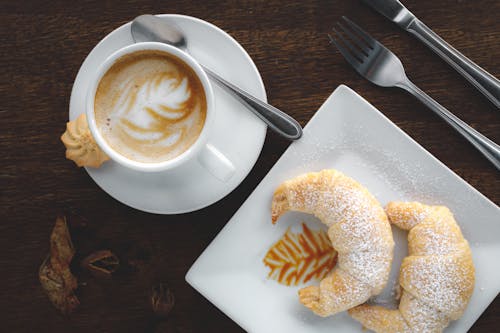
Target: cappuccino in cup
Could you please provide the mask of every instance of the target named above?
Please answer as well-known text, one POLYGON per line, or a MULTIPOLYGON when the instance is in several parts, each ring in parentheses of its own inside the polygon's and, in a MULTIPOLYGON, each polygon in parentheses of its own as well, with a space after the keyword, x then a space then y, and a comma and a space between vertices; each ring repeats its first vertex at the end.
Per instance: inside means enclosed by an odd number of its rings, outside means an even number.
POLYGON ((94 111, 96 127, 108 145, 119 154, 133 161, 144 163, 157 163, 173 159, 189 149, 197 140, 204 127, 207 111, 207 100, 202 82, 190 66, 174 55, 160 50, 139 50, 118 58, 102 77, 97 86, 94 101, 94 111))
MULTIPOLYGON (((210 140, 213 130, 216 112, 213 89, 206 74, 200 65, 188 54, 170 45, 154 42, 142 42, 125 46, 107 57, 96 71, 88 86, 85 110, 90 131, 98 146, 115 162, 122 166, 138 172, 163 172, 179 168, 189 162, 196 163, 217 179, 224 182, 231 178, 235 172, 235 166, 210 140)), ((119 170, 117 165, 110 163, 107 171, 119 170)))

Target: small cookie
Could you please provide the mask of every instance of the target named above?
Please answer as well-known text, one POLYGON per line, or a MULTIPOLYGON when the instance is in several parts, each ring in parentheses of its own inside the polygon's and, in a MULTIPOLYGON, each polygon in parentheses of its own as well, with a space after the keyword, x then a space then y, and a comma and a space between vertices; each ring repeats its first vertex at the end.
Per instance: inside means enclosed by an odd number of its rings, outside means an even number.
POLYGON ((61 137, 61 140, 66 147, 66 158, 74 161, 79 167, 86 166, 97 168, 101 166, 101 164, 110 159, 99 147, 95 141, 88 127, 87 119, 85 113, 83 113, 74 121, 67 122, 67 128, 61 137))

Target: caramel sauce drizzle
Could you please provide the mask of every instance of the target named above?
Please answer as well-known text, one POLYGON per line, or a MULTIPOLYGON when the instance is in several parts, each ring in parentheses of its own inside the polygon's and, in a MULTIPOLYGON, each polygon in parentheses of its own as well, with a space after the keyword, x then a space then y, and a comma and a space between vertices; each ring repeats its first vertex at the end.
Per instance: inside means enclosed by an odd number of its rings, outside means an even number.
POLYGON ((324 230, 312 230, 304 223, 302 223, 302 233, 294 233, 288 228, 284 235, 268 251, 263 260, 264 264, 271 269, 267 277, 275 280, 280 283, 289 286, 302 284, 314 279, 321 280, 332 270, 337 261, 337 253, 333 248, 327 234, 324 230))

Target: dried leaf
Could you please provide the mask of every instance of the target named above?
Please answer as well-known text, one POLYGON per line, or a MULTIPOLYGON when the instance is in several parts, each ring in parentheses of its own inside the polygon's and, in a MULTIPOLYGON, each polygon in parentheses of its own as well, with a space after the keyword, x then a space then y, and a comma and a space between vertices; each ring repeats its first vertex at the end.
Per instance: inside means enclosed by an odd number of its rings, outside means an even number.
POLYGON ((289 285, 296 285, 307 282, 312 279, 322 280, 332 270, 336 263, 337 253, 333 248, 326 232, 323 230, 314 231, 308 228, 306 224, 302 223, 303 228, 302 233, 293 233, 289 228, 279 241, 274 244, 267 253, 263 260, 264 264, 271 269, 268 276, 282 284, 289 285))
POLYGON ((74 255, 74 250, 69 233, 65 217, 58 216, 50 238, 50 253, 39 268, 39 279, 42 286, 52 303, 64 314, 69 314, 80 304, 74 292, 77 287, 77 280, 71 273, 69 266, 74 255))
POLYGON ((175 299, 173 294, 168 287, 164 284, 160 283, 152 288, 152 292, 151 297, 152 307, 155 314, 160 317, 166 317, 172 309, 175 303, 175 299))
POLYGON ((117 256, 113 254, 110 250, 101 250, 93 253, 88 256, 82 260, 81 266, 86 269, 92 274, 97 277, 109 277, 118 269, 119 265, 119 260, 117 256))

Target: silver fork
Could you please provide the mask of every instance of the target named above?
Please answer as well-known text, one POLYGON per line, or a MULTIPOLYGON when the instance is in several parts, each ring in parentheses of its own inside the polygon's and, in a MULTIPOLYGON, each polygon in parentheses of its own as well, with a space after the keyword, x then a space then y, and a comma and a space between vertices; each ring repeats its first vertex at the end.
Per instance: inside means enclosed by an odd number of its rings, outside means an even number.
POLYGON ((337 40, 329 34, 330 42, 334 44, 347 61, 359 74, 375 84, 384 87, 398 87, 407 91, 416 97, 444 120, 463 136, 483 154, 488 160, 492 162, 497 169, 500 170, 500 146, 483 135, 468 125, 441 105, 410 81, 407 77, 403 66, 399 58, 379 42, 346 17, 342 17, 347 27, 339 22, 336 22, 343 33, 333 28, 337 40))

